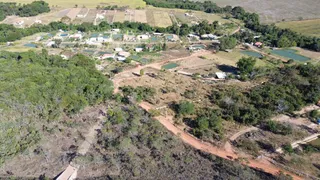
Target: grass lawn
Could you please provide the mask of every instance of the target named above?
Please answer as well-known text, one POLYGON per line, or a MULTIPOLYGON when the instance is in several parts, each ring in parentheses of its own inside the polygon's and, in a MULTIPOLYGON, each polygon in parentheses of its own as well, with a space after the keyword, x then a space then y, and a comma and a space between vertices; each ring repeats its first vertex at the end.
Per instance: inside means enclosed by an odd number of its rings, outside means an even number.
MULTIPOLYGON (((79 8, 80 7, 84 6, 90 8, 94 8, 98 6, 96 5, 105 6, 111 5, 126 6, 130 6, 131 8, 144 7, 146 6, 146 3, 142 0, 91 0, 93 1, 83 0, 72 1, 70 0, 46 0, 47 4, 48 2, 50 6, 55 5, 53 6, 68 7, 74 7, 76 3, 77 4, 79 8)), ((25 3, 30 3, 34 1, 35 0, 10 0, 10 2, 25 3)), ((8 2, 8 0, 0 0, 0 2, 8 2)))
MULTIPOLYGON (((223 51, 219 51, 217 54, 217 56, 219 56, 225 59, 228 59, 234 61, 234 63, 238 62, 238 60, 242 57, 251 57, 240 52, 240 50, 236 49, 235 48, 232 52, 228 53, 223 51)), ((269 65, 271 64, 267 62, 267 61, 259 59, 260 58, 256 58, 257 62, 256 60, 256 67, 267 66, 265 65, 269 65)), ((221 63, 223 63, 222 61, 221 63)))
POLYGON ((313 19, 315 20, 310 20, 294 21, 277 23, 276 25, 281 28, 288 28, 294 31, 307 35, 315 36, 320 37, 320 19, 313 19))

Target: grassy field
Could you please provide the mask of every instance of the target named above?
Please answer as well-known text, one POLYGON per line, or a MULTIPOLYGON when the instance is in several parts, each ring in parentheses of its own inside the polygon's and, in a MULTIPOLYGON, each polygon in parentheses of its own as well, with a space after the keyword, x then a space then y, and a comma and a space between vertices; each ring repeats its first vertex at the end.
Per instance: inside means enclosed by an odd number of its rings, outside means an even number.
MULTIPOLYGON (((240 6, 244 8, 249 11, 258 13, 262 22, 269 23, 278 22, 283 19, 288 20, 297 20, 301 17, 305 19, 311 19, 320 18, 319 4, 319 0, 210 0, 216 3, 220 6, 224 6, 228 5, 235 6, 240 6)), ((195 1, 206 1, 204 0, 192 0, 195 1)))
MULTIPOLYGON (((79 0, 75 1, 67 0, 46 0, 47 4, 48 2, 50 6, 69 7, 74 7, 77 3, 78 7, 80 7, 84 6, 90 8, 94 8, 98 6, 96 5, 105 6, 111 5, 126 6, 130 6, 131 8, 144 7, 146 6, 145 2, 142 0, 90 0, 92 1, 84 0, 79 0)), ((35 0, 10 0, 10 2, 25 3, 30 3, 34 1, 35 0)), ((0 0, 0 2, 8 2, 8 0, 0 0)))
POLYGON ((276 25, 279 27, 284 28, 288 28, 294 31, 308 35, 320 37, 320 19, 315 19, 313 20, 307 20, 297 21, 285 22, 277 23, 276 25))

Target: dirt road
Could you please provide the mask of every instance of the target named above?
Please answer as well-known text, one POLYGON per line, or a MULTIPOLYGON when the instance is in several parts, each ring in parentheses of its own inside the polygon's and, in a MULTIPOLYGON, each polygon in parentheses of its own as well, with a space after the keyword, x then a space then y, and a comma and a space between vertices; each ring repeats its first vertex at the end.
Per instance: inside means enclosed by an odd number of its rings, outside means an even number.
MULTIPOLYGON (((178 128, 172 123, 173 117, 171 116, 163 117, 165 116, 158 116, 154 118, 157 120, 171 132, 179 137, 184 142, 194 147, 195 148, 229 160, 242 159, 232 151, 230 152, 212 145, 196 138, 183 130, 178 128)), ((144 66, 140 66, 132 69, 126 70, 116 75, 112 80, 114 84, 115 90, 114 88, 114 93, 118 93, 119 83, 125 79, 140 78, 132 74, 134 73, 139 73, 140 70, 147 67, 151 67, 157 69, 161 69, 161 66, 166 63, 179 61, 188 58, 203 55, 210 53, 212 53, 208 51, 204 51, 195 53, 188 57, 179 58, 170 60, 163 61, 156 63, 149 64, 144 66)), ((260 159, 247 159, 241 163, 248 166, 277 176, 281 172, 291 175, 295 179, 302 179, 302 178, 292 173, 285 170, 274 165, 262 158, 260 159)), ((143 102, 138 105, 147 111, 154 108, 152 105, 146 102, 143 102)))
MULTIPOLYGON (((239 158, 236 154, 232 152, 228 152, 222 149, 220 149, 208 143, 202 141, 194 137, 182 130, 175 126, 171 123, 173 117, 171 116, 163 117, 165 116, 158 116, 154 118, 156 119, 171 132, 176 135, 186 143, 194 147, 195 148, 212 154, 229 160, 235 160, 239 158)), ((278 175, 281 171, 292 176, 295 179, 302 179, 302 178, 290 172, 288 172, 269 163, 264 161, 264 162, 257 160, 252 159, 248 159, 244 162, 241 163, 250 167, 275 175, 278 175)), ((146 102, 143 102, 139 104, 141 108, 145 109, 147 111, 154 108, 153 106, 146 102)))

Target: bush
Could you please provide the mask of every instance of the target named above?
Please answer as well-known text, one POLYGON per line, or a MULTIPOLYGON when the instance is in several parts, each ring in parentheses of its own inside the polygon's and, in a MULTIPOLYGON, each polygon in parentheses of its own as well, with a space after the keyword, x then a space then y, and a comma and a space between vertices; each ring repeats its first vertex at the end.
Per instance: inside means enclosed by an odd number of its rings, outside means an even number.
POLYGON ((290 145, 292 144, 284 144, 286 145, 282 145, 284 146, 282 147, 284 152, 290 154, 292 154, 294 151, 292 146, 290 145))
POLYGON ((289 125, 284 125, 280 123, 273 121, 269 120, 269 122, 268 120, 265 126, 266 130, 270 131, 276 134, 287 135, 292 134, 292 127, 289 125))
POLYGON ((177 105, 176 110, 177 114, 182 115, 189 115, 193 113, 194 113, 194 104, 192 102, 186 101, 182 101, 177 105))

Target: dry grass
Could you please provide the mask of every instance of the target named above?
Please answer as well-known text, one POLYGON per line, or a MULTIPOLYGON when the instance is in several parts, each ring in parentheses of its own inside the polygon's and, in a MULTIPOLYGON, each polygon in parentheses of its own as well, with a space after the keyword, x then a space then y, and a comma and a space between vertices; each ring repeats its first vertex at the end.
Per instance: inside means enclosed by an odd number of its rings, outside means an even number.
POLYGON ((147 21, 146 10, 135 10, 134 18, 135 22, 147 23, 147 21))
POLYGON ((114 16, 114 22, 124 22, 125 20, 125 12, 119 11, 117 11, 114 16))
POLYGON ((172 22, 170 17, 168 13, 169 12, 158 11, 154 11, 153 14, 155 22, 155 26, 160 27, 167 27, 172 25, 172 22))
POLYGON ((320 19, 315 19, 313 20, 307 20, 297 21, 285 22, 277 23, 276 25, 281 28, 288 28, 294 31, 305 34, 307 35, 320 37, 320 19))

